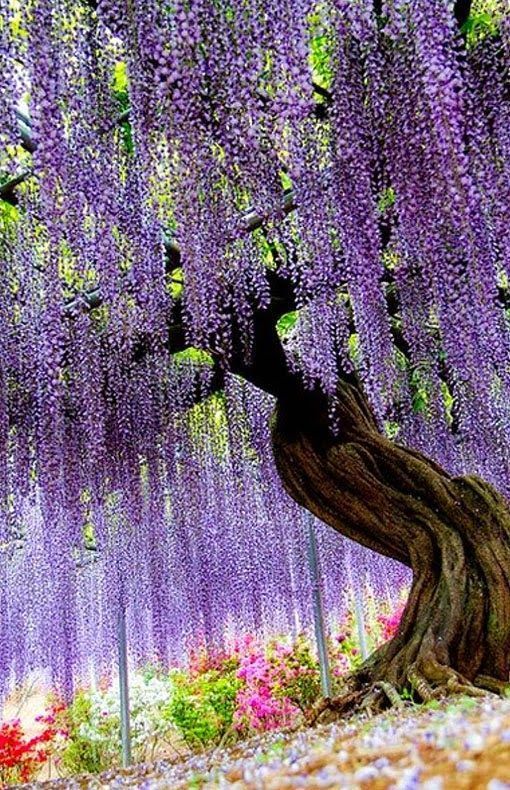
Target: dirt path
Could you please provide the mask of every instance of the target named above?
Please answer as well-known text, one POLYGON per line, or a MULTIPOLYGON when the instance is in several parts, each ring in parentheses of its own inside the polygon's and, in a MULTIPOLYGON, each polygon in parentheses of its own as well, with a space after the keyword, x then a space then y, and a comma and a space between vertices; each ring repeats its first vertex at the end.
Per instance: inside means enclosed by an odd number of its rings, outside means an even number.
POLYGON ((165 761, 104 774, 100 777, 75 777, 72 781, 46 782, 44 788, 101 788, 142 787, 146 790, 189 790, 203 788, 231 788, 235 790, 290 790, 294 788, 368 790, 483 790, 510 790, 510 701, 488 697, 482 700, 462 698, 433 707, 410 707, 398 712, 392 711, 370 719, 363 717, 293 733, 277 733, 260 737, 227 749, 208 752, 174 764, 165 761))

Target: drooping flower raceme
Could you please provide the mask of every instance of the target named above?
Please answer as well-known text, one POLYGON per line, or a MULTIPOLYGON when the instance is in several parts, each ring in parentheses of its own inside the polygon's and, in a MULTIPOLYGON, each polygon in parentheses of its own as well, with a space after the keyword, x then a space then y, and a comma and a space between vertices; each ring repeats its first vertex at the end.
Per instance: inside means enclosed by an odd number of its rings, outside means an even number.
MULTIPOLYGON (((450 0, 388 0, 377 17, 372 0, 277 0, 83 2, 34 0, 28 5, 0 2, 0 52, 5 80, 0 91, 1 177, 31 170, 0 215, 0 595, 2 599, 0 679, 47 664, 66 694, 89 663, 105 672, 115 659, 116 622, 126 610, 134 660, 182 655, 196 633, 220 645, 233 618, 260 632, 272 621, 291 629, 310 617, 305 545, 306 517, 284 498, 271 458, 267 421, 273 405, 265 395, 227 378, 223 395, 214 394, 216 369, 226 372, 232 359, 253 349, 254 312, 269 307, 274 277, 286 280, 299 308, 287 355, 307 385, 317 382, 332 396, 338 376, 356 369, 382 429, 431 455, 453 472, 478 472, 508 494, 510 405, 508 299, 509 94, 504 81, 509 65, 508 15, 502 2, 486 34, 466 39, 457 29, 450 0), (14 145, 16 108, 25 107, 24 144, 14 145), (195 346, 186 358, 171 355, 178 344, 195 346)), ((326 566, 324 596, 330 606, 346 586, 342 545, 327 534, 319 536, 326 566)))

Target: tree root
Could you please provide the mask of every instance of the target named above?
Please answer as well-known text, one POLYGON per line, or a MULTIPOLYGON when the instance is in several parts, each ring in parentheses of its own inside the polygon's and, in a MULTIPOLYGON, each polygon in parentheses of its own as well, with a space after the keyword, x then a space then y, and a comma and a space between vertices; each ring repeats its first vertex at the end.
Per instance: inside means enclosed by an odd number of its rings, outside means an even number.
MULTIPOLYGON (((382 711, 386 707, 404 708, 405 703, 395 686, 386 681, 378 681, 372 684, 365 685, 361 688, 356 688, 343 695, 332 698, 323 698, 305 715, 305 725, 310 726, 336 719, 350 712, 358 711, 366 713, 370 716, 382 711)), ((352 681, 357 680, 354 675, 352 681)))
POLYGON ((415 663, 409 667, 407 674, 407 679, 412 689, 424 702, 428 702, 434 699, 435 695, 435 691, 422 674, 417 671, 415 663))
POLYGON ((392 684, 386 681, 377 681, 371 688, 364 698, 359 707, 361 711, 366 711, 370 716, 375 712, 379 712, 383 705, 385 697, 389 701, 390 705, 399 709, 403 708, 405 704, 396 687, 392 684))
POLYGON ((414 692, 425 702, 456 694, 472 697, 483 697, 490 693, 504 695, 510 691, 510 685, 488 676, 479 675, 471 682, 453 669, 438 662, 434 658, 429 658, 421 663, 421 669, 416 663, 411 665, 407 673, 407 678, 414 692))
MULTIPOLYGON (((484 698, 489 693, 505 696, 510 695, 510 684, 488 676, 478 675, 472 682, 453 669, 438 662, 435 658, 428 656, 426 660, 421 660, 412 664, 407 671, 406 675, 409 685, 417 698, 424 703, 455 695, 461 695, 476 698, 484 698)), ((312 726, 318 723, 326 723, 352 712, 359 711, 371 716, 390 706, 401 710, 407 704, 396 686, 385 680, 377 680, 373 683, 362 681, 359 675, 355 674, 348 680, 346 693, 337 697, 320 699, 305 716, 304 726, 312 726)))
POLYGON ((474 680, 474 684, 480 689, 483 689, 503 697, 507 697, 510 696, 510 683, 503 681, 484 675, 477 675, 474 680))
POLYGON ((317 702, 305 716, 305 725, 312 726, 318 723, 321 718, 324 721, 325 714, 329 713, 333 719, 345 714, 357 708, 361 703, 366 695, 366 691, 359 689, 337 697, 329 698, 323 698, 317 702))

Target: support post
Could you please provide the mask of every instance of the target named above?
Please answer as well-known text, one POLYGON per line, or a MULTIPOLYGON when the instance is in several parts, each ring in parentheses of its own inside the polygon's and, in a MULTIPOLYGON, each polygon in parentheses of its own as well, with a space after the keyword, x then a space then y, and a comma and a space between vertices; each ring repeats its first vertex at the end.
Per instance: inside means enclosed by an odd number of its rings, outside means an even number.
POLYGON ((132 763, 131 745, 129 697, 128 675, 127 646, 125 609, 122 607, 119 612, 118 625, 118 650, 120 713, 121 725, 122 767, 127 767, 132 763))
POLYGON ((369 657, 369 653, 367 645, 364 613, 363 608, 363 598, 359 584, 354 584, 354 603, 356 622, 361 655, 364 662, 369 657))
POLYGON ((332 685, 323 612, 322 599, 320 587, 320 576, 317 557, 317 546, 313 520, 311 516, 308 520, 308 561, 311 579, 314 625, 319 660, 322 696, 329 700, 332 696, 332 685))

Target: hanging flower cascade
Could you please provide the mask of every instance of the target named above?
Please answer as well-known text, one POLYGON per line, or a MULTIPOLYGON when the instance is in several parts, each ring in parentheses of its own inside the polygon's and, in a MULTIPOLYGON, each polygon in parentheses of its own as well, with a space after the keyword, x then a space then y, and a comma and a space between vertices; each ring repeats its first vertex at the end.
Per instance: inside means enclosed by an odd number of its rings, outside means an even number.
POLYGON ((3 168, 30 168, 31 176, 17 192, 19 222, 11 219, 3 240, 1 431, 1 493, 9 495, 13 471, 6 459, 26 471, 36 461, 38 478, 59 491, 65 450, 74 440, 91 469, 98 471, 111 456, 109 442, 135 441, 128 418, 135 384, 149 367, 152 397, 165 407, 168 329, 178 311, 187 343, 213 351, 227 365, 237 334, 249 353, 253 311, 270 303, 269 270, 289 279, 302 312, 300 339, 305 376, 333 392, 338 374, 355 364, 382 426, 399 425, 401 439, 430 450, 451 468, 475 470, 507 490, 508 322, 506 315, 508 263, 508 26, 503 4, 491 3, 495 24, 483 35, 467 37, 458 30, 450 0, 391 0, 376 14, 372 0, 279 3, 139 0, 128 3, 34 0, 28 4, 2 3, 1 46, 6 65, 0 118, 3 168), (32 151, 23 150, 16 135, 16 110, 26 104, 32 151), (175 241, 180 249, 180 266, 169 266, 168 249, 175 241))
POLYGON ((260 636, 310 631, 313 627, 313 583, 308 561, 308 531, 312 524, 317 540, 324 611, 332 629, 351 604, 352 587, 370 587, 381 600, 395 601, 409 581, 408 570, 338 536, 293 503, 281 488, 270 452, 269 418, 272 406, 270 397, 263 404, 254 388, 233 377, 228 382, 225 398, 217 395, 180 414, 173 423, 166 452, 166 478, 150 480, 151 470, 148 464, 139 474, 150 495, 111 495, 101 525, 91 513, 82 545, 61 556, 62 546, 44 538, 48 528, 42 506, 27 501, 24 516, 26 529, 17 546, 4 547, 0 563, 2 600, 0 686, 6 692, 11 682, 20 681, 35 669, 48 668, 53 684, 67 697, 78 682, 111 675, 117 660, 117 625, 120 612, 125 612, 131 662, 138 667, 150 662, 182 665, 195 650, 217 651, 247 630, 260 636))
MULTIPOLYGON (((225 372, 241 346, 246 356, 252 351, 254 314, 271 306, 274 275, 292 285, 297 317, 288 342, 291 360, 308 384, 317 383, 333 395, 338 375, 356 368, 381 426, 399 439, 427 452, 453 472, 476 471, 508 493, 510 412, 508 326, 510 131, 508 77, 510 30, 504 0, 491 2, 492 24, 468 34, 457 29, 451 0, 285 0, 173 0, 28 0, 0 0, 0 169, 2 173, 0 260, 0 594, 12 619, 1 618, 0 674, 40 660, 41 645, 56 677, 68 688, 84 653, 78 603, 86 589, 99 596, 105 656, 113 650, 113 626, 120 607, 142 600, 155 653, 162 653, 180 617, 184 634, 195 615, 205 634, 220 633, 219 603, 201 581, 205 575, 229 592, 240 613, 264 623, 269 607, 297 585, 299 563, 291 573, 300 517, 282 498, 261 426, 268 414, 263 395, 250 391, 251 408, 235 408, 237 395, 227 395, 229 443, 202 402, 216 389, 211 359, 225 372), (16 616, 27 622, 26 654, 6 636, 18 633, 16 616), (175 337, 195 350, 178 359, 172 353, 175 337), (264 568, 264 552, 288 548, 264 568), (244 564, 229 548, 244 540, 244 564), (270 586, 265 571, 280 579, 270 586), (20 181, 14 192, 4 181, 20 181)), ((288 622, 300 605, 290 596, 280 603, 288 622)))

